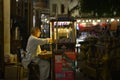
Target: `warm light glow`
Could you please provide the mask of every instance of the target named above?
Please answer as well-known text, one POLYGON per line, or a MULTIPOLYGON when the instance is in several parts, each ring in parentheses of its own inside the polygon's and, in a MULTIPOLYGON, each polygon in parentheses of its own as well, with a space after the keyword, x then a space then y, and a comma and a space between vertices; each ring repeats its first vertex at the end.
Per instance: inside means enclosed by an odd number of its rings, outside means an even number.
POLYGON ((47 22, 47 18, 45 18, 45 22, 47 22))
POLYGON ((57 25, 69 25, 71 23, 66 21, 65 21, 63 22, 54 22, 54 26, 57 25))
POLYGON ((91 22, 91 19, 88 21, 91 22))
POLYGON ((111 22, 112 22, 116 19, 114 19, 112 17, 111 22))
POLYGON ((35 14, 33 17, 33 27, 35 27, 35 22, 36 24, 35 18, 35 14))
POLYGON ((118 19, 117 19, 118 23, 120 20, 118 19))
POLYGON ((86 23, 81 23, 80 25, 84 27, 86 27, 86 23))
POLYGON ((95 22, 95 20, 92 21, 95 22))
POLYGON ((93 22, 93 25, 97 25, 97 22, 93 22))
POLYGON ((101 22, 102 21, 98 19, 97 22, 101 22))
POLYGON ((47 23, 49 23, 49 20, 47 20, 47 23))
POLYGON ((108 18, 107 21, 108 22, 109 22, 108 18))
POLYGON ((85 21, 88 22, 88 20, 85 21))
POLYGON ((77 20, 78 24, 81 20, 77 20))
POLYGON ((17 3, 19 0, 16 0, 17 3))
POLYGON ((86 21, 83 20, 82 22, 84 23, 86 21))

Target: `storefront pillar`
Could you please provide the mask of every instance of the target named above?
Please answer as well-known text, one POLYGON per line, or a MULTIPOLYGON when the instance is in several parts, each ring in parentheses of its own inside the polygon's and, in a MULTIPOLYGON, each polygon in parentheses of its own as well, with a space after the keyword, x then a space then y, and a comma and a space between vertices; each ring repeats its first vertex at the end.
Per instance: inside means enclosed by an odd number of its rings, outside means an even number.
POLYGON ((9 55, 10 53, 10 0, 3 0, 3 9, 4 13, 3 11, 4 15, 3 17, 4 23, 3 22, 4 25, 4 55, 9 55))

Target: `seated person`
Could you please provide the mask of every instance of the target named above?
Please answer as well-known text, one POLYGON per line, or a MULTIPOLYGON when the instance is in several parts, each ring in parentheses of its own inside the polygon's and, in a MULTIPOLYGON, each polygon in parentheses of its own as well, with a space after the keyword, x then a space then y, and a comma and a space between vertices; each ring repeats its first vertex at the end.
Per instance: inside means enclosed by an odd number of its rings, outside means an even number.
POLYGON ((31 33, 30 37, 28 39, 26 50, 27 51, 26 54, 25 58, 22 59, 22 63, 25 68, 29 67, 28 66, 28 63, 29 65, 31 61, 39 65, 40 79, 41 80, 45 80, 49 77, 50 69, 50 65, 48 61, 40 58, 39 56, 38 58, 38 54, 42 53, 41 52, 40 44, 41 45, 48 44, 52 42, 52 39, 47 39, 49 38, 45 39, 39 38, 41 33, 40 29, 37 27, 33 27, 31 33))

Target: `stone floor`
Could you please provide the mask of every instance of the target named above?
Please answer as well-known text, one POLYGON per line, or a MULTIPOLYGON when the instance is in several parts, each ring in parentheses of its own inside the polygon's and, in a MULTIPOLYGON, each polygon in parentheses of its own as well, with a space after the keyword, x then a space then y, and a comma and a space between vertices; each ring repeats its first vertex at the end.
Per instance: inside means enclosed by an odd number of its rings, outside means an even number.
MULTIPOLYGON (((96 79, 89 78, 81 72, 79 71, 75 73, 75 80, 94 80, 96 79)), ((120 80, 120 76, 117 74, 120 74, 120 72, 117 73, 111 76, 114 78, 111 80, 120 80)), ((24 73, 24 77, 20 79, 18 79, 19 80, 28 80, 27 76, 26 74, 26 77, 24 73)), ((17 80, 17 79, 6 79, 9 80, 17 80)), ((1 80, 6 80, 4 79, 0 79, 1 80)), ((53 80, 51 79, 50 79, 48 80, 53 80)))
MULTIPOLYGON (((75 80, 92 80, 90 79, 82 74, 83 73, 76 73, 76 75, 75 80)), ((24 78, 21 80, 28 80, 28 78, 24 78)), ((48 79, 51 80, 53 79, 48 79)))
MULTIPOLYGON (((77 76, 75 76, 75 80, 92 80, 82 74, 83 73, 77 72, 75 75, 77 76)), ((22 78, 20 80, 28 80, 27 76, 22 78)), ((5 79, 0 79, 0 80, 5 80, 5 79)), ((9 79, 9 80, 13 80, 13 79, 9 79)), ((17 79, 14 79, 14 80, 17 80, 17 79)), ((49 80, 52 80, 52 79, 49 79, 49 80)), ((19 79, 18 80, 19 80, 19 79)))

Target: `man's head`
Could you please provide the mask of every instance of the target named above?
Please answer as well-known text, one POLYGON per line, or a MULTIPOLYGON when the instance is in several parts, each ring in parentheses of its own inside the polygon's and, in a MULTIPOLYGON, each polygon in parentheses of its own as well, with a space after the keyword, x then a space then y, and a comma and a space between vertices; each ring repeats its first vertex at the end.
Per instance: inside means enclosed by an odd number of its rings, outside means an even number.
POLYGON ((31 34, 36 37, 40 37, 41 32, 39 28, 37 27, 33 27, 31 31, 31 34))

